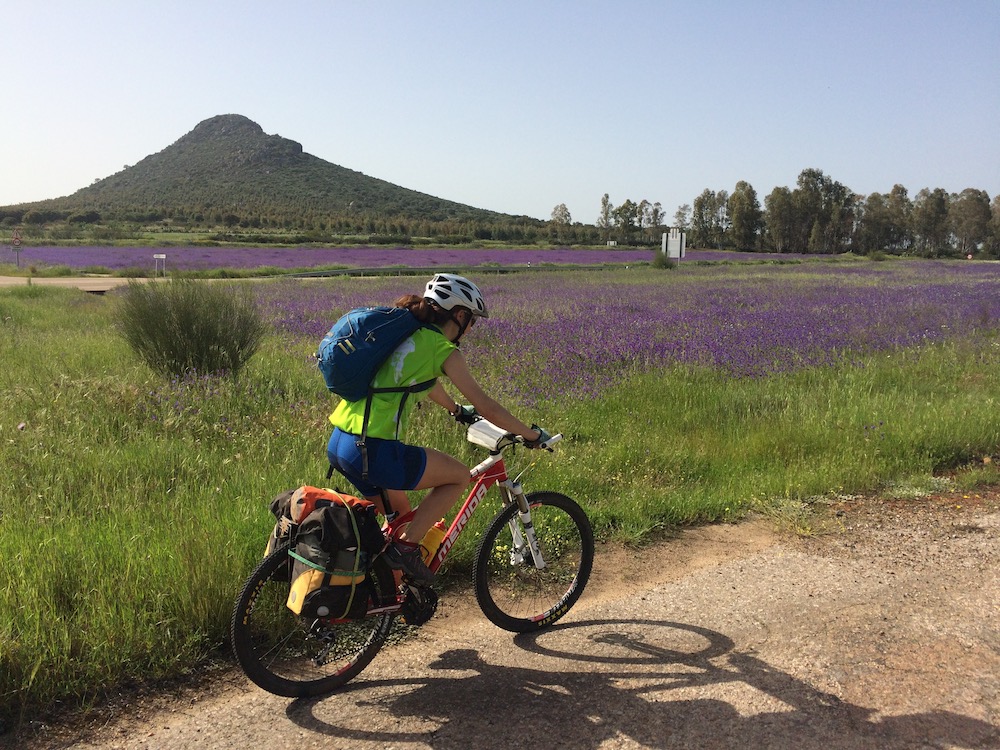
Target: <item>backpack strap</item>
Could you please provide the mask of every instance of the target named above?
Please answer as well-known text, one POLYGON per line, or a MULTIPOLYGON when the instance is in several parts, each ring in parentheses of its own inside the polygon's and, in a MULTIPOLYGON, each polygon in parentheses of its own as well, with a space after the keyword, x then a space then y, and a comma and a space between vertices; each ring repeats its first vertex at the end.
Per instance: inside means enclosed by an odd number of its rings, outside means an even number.
POLYGON ((362 479, 368 481, 368 457, 366 444, 367 434, 371 413, 373 398, 376 393, 403 393, 396 415, 396 422, 398 426, 406 402, 410 394, 429 389, 437 382, 435 378, 405 387, 377 388, 369 386, 365 407, 361 434, 356 443, 362 457, 362 479))

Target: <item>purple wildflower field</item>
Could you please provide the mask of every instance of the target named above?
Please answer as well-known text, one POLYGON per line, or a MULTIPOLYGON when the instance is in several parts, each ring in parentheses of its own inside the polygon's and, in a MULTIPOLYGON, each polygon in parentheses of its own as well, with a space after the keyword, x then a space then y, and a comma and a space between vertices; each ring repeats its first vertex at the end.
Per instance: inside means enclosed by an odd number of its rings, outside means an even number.
MULTIPOLYGON (((1000 327, 1000 264, 939 261, 903 261, 880 263, 808 263, 788 265, 692 265, 670 272, 639 268, 608 271, 469 275, 482 287, 491 314, 462 344, 476 373, 525 403, 534 403, 554 394, 581 399, 597 397, 625 371, 642 371, 672 364, 707 365, 735 377, 760 377, 805 367, 830 365, 862 355, 963 336, 995 335, 1000 327)), ((420 279, 384 277, 365 279, 283 280, 259 284, 258 295, 263 309, 281 334, 303 340, 303 357, 340 313, 354 306, 391 303, 399 294, 421 291, 420 279)))
MULTIPOLYGON (((532 264, 587 265, 648 263, 654 259, 654 251, 646 249, 575 249, 571 248, 473 249, 448 249, 389 247, 301 248, 228 248, 194 247, 159 248, 141 247, 89 247, 25 247, 20 254, 20 266, 47 266, 64 265, 74 269, 103 268, 112 272, 127 269, 148 269, 152 275, 155 268, 153 254, 164 254, 167 271, 274 268, 283 270, 321 268, 386 268, 398 266, 413 268, 499 266, 524 266, 532 264)), ((686 252, 686 261, 768 261, 808 258, 802 255, 695 250, 686 252)), ((12 251, 2 248, 0 252, 0 262, 14 263, 18 260, 12 251)))
MULTIPOLYGON (((21 251, 20 265, 65 265, 75 269, 101 267, 113 271, 129 268, 154 268, 153 254, 165 254, 167 270, 251 269, 265 267, 284 269, 333 268, 384 268, 396 266, 421 268, 446 267, 472 267, 486 265, 568 264, 583 265, 650 262, 653 258, 653 251, 630 249, 601 249, 597 250, 564 248, 544 249, 442 249, 393 247, 297 248, 227 248, 193 247, 161 248, 137 247, 26 247, 21 251)), ((16 259, 11 251, 3 250, 0 261, 13 263, 16 259)))

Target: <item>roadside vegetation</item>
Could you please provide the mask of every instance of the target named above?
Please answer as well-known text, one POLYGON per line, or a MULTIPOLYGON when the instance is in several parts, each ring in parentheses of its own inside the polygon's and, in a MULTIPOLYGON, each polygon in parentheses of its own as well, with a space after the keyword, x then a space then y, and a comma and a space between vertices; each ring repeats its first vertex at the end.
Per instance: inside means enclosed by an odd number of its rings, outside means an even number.
MULTIPOLYGON (((561 490, 582 502, 605 544, 640 545, 663 539, 684 525, 737 521, 751 513, 766 513, 806 533, 814 532, 811 510, 844 495, 939 487, 944 478, 963 487, 1000 482, 995 460, 1000 449, 1000 275, 991 264, 859 263, 685 267, 671 269, 553 272, 489 277, 483 285, 494 314, 469 338, 468 357, 483 380, 521 415, 567 436, 556 454, 515 454, 529 488, 561 490)), ((96 296, 37 285, 0 290, 0 632, 0 720, 9 728, 34 712, 92 701, 117 684, 180 675, 227 654, 225 638, 234 595, 261 553, 273 520, 266 505, 275 494, 303 483, 325 484, 327 416, 334 405, 309 355, 331 321, 348 306, 392 301, 399 292, 417 290, 424 278, 385 278, 260 281, 254 285, 255 304, 269 331, 235 378, 196 373, 160 375, 126 343, 119 317, 127 295, 96 296)), ((479 454, 440 409, 420 411, 412 438, 475 462, 479 454)), ((477 535, 473 528, 449 560, 448 577, 468 575, 477 535)))
POLYGON ((235 378, 257 351, 268 330, 248 289, 235 289, 198 283, 189 279, 174 279, 170 283, 154 284, 131 281, 122 293, 111 320, 130 347, 152 370, 168 376, 181 377, 201 373, 217 377, 230 376, 235 378))

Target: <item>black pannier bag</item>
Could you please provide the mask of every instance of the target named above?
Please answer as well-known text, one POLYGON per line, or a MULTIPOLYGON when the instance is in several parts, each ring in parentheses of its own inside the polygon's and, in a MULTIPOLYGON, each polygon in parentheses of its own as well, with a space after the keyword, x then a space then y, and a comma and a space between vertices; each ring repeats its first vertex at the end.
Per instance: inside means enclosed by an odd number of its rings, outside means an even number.
POLYGON ((372 560, 384 547, 385 539, 376 515, 375 505, 368 501, 326 489, 303 487, 295 491, 290 501, 290 519, 298 524, 289 553, 292 562, 292 583, 286 604, 297 615, 311 619, 320 618, 338 619, 363 617, 367 611, 371 589, 367 574, 372 560))

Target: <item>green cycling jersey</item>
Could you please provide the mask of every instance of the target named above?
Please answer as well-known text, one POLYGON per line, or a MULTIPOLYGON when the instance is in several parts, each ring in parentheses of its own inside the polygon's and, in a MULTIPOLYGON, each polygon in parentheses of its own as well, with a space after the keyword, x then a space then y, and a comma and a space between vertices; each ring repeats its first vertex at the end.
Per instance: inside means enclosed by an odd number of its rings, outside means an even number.
MULTIPOLYGON (((434 379, 443 375, 443 363, 457 347, 436 328, 421 328, 402 342, 379 369, 372 384, 376 388, 392 388, 412 385, 434 379)), ((371 437, 398 440, 404 435, 413 407, 427 394, 427 390, 408 395, 401 411, 400 404, 406 393, 376 393, 373 397, 367 435, 371 437)), ((360 435, 363 427, 366 399, 353 402, 342 400, 329 417, 331 424, 345 432, 360 435)))

